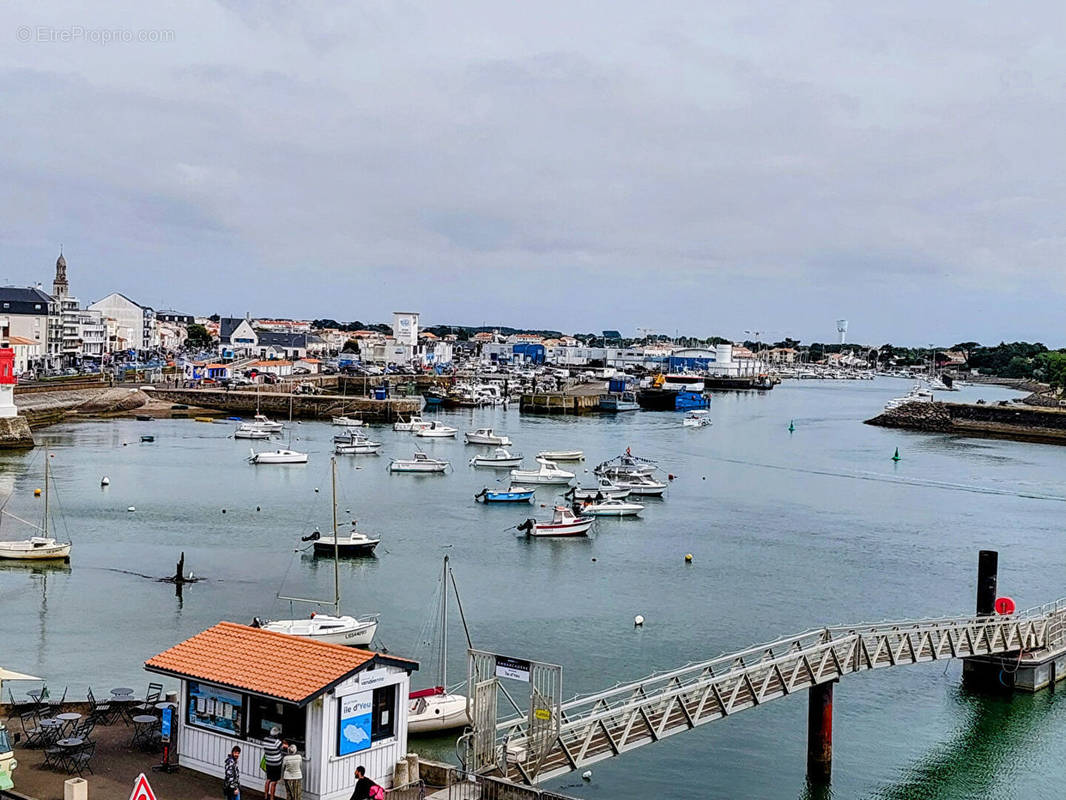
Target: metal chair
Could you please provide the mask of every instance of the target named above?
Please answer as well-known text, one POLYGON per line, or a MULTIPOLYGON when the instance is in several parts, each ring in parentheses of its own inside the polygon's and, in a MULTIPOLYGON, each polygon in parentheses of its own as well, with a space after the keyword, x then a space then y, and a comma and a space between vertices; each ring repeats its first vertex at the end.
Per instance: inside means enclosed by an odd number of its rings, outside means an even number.
POLYGON ((36 747, 42 745, 45 741, 47 737, 47 731, 39 725, 39 719, 37 713, 31 710, 23 712, 19 714, 20 722, 27 747, 36 747))
POLYGON ((79 738, 88 739, 92 733, 97 723, 91 716, 78 722, 71 734, 71 738, 79 738))
POLYGON ((47 703, 51 714, 54 715, 62 712, 66 697, 69 690, 69 686, 65 686, 64 691, 60 699, 56 700, 52 698, 48 698, 47 703))
POLYGON ((106 725, 112 721, 112 706, 108 703, 101 703, 97 701, 90 685, 88 689, 87 695, 90 707, 89 719, 93 720, 94 723, 101 722, 106 725))
POLYGON ((144 714, 155 713, 155 705, 161 701, 163 685, 158 683, 149 683, 144 702, 134 707, 136 711, 144 714))
POLYGON ((96 746, 96 742, 88 742, 83 747, 72 754, 69 759, 68 766, 68 773, 72 775, 75 771, 81 777, 86 769, 92 774, 94 773, 90 764, 95 753, 96 746))
POLYGON ((35 710, 37 705, 35 701, 31 700, 16 700, 9 686, 8 691, 9 700, 8 707, 8 715, 7 719, 10 720, 21 715, 22 713, 35 710))

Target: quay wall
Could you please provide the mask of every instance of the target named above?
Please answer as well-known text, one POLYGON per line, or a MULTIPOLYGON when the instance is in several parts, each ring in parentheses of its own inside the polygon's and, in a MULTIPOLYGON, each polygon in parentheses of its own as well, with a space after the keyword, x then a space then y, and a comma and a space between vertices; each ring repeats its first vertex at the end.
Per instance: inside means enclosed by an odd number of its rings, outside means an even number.
POLYGON ((1066 409, 1033 407, 1018 404, 1000 405, 983 405, 939 402, 914 402, 885 412, 864 422, 871 425, 920 431, 1060 444, 1066 444, 1066 409))
POLYGON ((289 416, 291 398, 293 417, 321 419, 350 414, 357 414, 367 421, 391 421, 402 415, 418 414, 424 402, 420 396, 375 400, 370 398, 333 395, 296 395, 210 389, 171 389, 157 388, 150 391, 150 396, 157 400, 244 415, 254 414, 258 405, 262 412, 278 419, 289 416))

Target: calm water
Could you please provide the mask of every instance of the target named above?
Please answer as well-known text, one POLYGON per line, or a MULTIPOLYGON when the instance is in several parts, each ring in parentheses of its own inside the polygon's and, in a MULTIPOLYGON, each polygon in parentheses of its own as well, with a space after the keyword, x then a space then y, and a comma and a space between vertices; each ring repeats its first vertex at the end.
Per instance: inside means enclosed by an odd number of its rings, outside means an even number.
MULTIPOLYGON (((969 612, 973 605, 977 549, 991 547, 1001 552, 1000 587, 1023 607, 1066 595, 1066 540, 1060 529, 1066 506, 1066 448, 904 433, 860 424, 910 385, 887 381, 786 383, 769 393, 715 395, 712 429, 684 430, 675 414, 634 413, 613 418, 521 418, 515 409, 442 414, 461 429, 490 424, 511 436, 526 457, 542 448, 583 447, 592 465, 629 447, 677 476, 663 502, 649 501, 643 520, 601 520, 591 540, 528 541, 507 530, 534 509, 476 505, 471 496, 496 477, 465 466, 474 449, 459 442, 420 440, 427 451, 450 458, 456 471, 444 476, 387 475, 387 457, 343 457, 339 464, 340 506, 384 539, 377 558, 341 564, 346 612, 381 611, 380 642, 397 653, 419 656, 418 635, 428 616, 443 553, 451 554, 476 646, 561 663, 567 696, 824 624, 969 612), (631 626, 637 612, 648 620, 642 630, 631 626), (889 460, 898 445, 904 460, 889 460)), ((37 433, 53 449, 58 501, 76 548, 70 570, 0 569, 0 639, 4 665, 41 674, 83 696, 87 680, 100 687, 144 685, 143 659, 217 622, 289 613, 277 591, 329 596, 332 563, 293 552, 299 536, 328 525, 330 425, 298 424, 294 443, 313 454, 308 466, 254 467, 244 463, 249 444, 228 439, 228 427, 175 420, 77 423, 37 433), (206 578, 177 601, 172 587, 141 577, 170 575, 182 549, 189 569, 206 578), (139 444, 142 432, 156 433, 155 444, 139 444)), ((1058 743, 1066 734, 1065 703, 1051 694, 1005 700, 970 696, 959 689, 959 665, 888 670, 849 678, 836 687, 834 797, 894 798, 1029 797, 1066 778, 1058 743)), ((590 785, 571 778, 555 783, 587 798, 804 798, 805 697, 790 698, 600 764, 590 785)), ((15 491, 6 509, 27 519, 40 517, 41 450, 0 456, 0 492, 15 491)), ((411 455, 413 437, 379 428, 385 455, 411 455)), ((987 387, 959 392, 958 399, 1008 397, 1006 390, 987 387)), ((464 654, 456 647, 450 663, 453 676, 465 675, 464 654)), ((451 743, 442 739, 412 748, 445 754, 451 743)), ((551 504, 553 490, 541 489, 537 500, 551 504)))

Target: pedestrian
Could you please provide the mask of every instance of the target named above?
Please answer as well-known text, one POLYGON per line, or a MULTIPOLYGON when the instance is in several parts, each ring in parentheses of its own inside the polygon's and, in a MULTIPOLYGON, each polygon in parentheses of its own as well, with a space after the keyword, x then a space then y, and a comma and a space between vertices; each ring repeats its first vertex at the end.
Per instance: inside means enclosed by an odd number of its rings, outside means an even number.
POLYGON ((384 792, 382 788, 372 780, 365 776, 365 769, 362 765, 355 768, 355 775, 357 779, 354 791, 351 800, 383 800, 384 796, 384 792))
POLYGON ((242 749, 238 746, 234 746, 231 751, 230 755, 225 759, 224 766, 223 788, 225 800, 239 800, 240 794, 240 774, 238 760, 242 749))
POLYGON ((263 760, 263 767, 266 774, 266 779, 263 793, 266 800, 275 800, 277 783, 281 778, 283 757, 281 740, 277 738, 281 731, 279 727, 275 726, 270 729, 268 737, 263 740, 264 751, 263 760))
POLYGON ((283 778, 288 800, 302 800, 302 758, 298 753, 296 745, 289 745, 288 754, 283 757, 283 778))

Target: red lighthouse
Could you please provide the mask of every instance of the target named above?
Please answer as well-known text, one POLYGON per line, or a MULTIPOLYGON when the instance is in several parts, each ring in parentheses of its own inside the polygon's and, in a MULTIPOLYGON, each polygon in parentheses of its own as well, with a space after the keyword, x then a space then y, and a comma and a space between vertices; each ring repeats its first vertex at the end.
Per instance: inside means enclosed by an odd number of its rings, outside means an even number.
POLYGON ((6 341, 0 344, 0 418, 8 418, 17 416, 17 410, 14 403, 13 394, 14 387, 17 383, 14 365, 15 354, 6 341))

